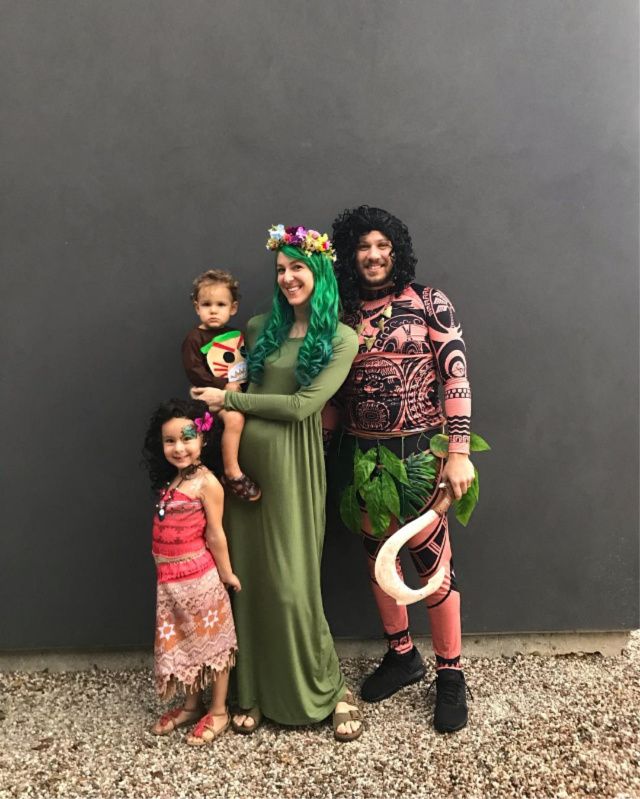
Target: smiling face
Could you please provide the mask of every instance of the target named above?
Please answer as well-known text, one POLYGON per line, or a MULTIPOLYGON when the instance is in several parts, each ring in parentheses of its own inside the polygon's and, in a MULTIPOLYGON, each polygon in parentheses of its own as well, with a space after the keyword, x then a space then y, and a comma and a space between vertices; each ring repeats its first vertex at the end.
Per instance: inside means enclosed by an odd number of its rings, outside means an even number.
POLYGON ((202 448, 202 434, 198 432, 193 421, 188 418, 173 418, 163 424, 161 433, 164 454, 167 461, 179 470, 183 470, 199 462, 202 448))
POLYGON ((201 329, 218 329, 225 326, 238 309, 238 303, 234 301, 231 292, 227 286, 222 283, 205 283, 199 288, 197 297, 194 303, 195 310, 201 322, 201 329))
POLYGON ((314 287, 314 277, 310 268, 302 261, 287 256, 282 252, 278 252, 276 267, 277 283, 288 303, 295 308, 302 308, 308 304, 313 293, 314 287))
POLYGON ((392 284, 393 258, 393 246, 391 240, 380 231, 374 230, 360 237, 356 250, 355 265, 360 281, 365 287, 374 288, 381 288, 392 284))

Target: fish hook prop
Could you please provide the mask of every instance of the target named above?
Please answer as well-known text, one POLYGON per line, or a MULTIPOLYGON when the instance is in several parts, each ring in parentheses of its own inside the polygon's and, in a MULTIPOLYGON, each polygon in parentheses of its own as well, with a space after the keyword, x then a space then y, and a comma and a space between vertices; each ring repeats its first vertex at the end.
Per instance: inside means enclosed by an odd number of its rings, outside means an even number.
POLYGON ((382 590, 395 600, 397 605, 408 605, 421 600, 432 594, 440 588, 445 576, 445 570, 442 566, 428 581, 421 589, 410 589, 399 576, 396 566, 398 554, 403 545, 419 532, 445 514, 450 507, 453 497, 448 483, 439 483, 440 492, 434 504, 430 510, 400 528, 388 538, 379 551, 375 563, 375 579, 382 590))

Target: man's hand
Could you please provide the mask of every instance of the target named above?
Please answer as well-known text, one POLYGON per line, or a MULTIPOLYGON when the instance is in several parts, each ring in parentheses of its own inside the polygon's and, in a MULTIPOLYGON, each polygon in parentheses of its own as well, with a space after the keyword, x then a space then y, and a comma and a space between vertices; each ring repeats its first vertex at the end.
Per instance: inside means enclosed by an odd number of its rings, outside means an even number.
POLYGON ((456 499, 460 499, 468 490, 475 478, 473 466, 468 455, 460 453, 450 453, 447 459, 442 475, 442 479, 449 483, 456 499))
POLYGON ((193 399, 202 400, 209 406, 210 410, 217 412, 223 409, 224 403, 225 391, 211 387, 191 387, 190 394, 193 399))

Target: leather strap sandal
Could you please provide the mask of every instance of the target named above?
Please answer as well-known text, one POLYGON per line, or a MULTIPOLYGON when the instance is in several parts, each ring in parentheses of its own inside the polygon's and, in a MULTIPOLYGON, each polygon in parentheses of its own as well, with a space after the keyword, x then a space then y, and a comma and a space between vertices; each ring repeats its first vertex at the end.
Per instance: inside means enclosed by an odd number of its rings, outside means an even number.
POLYGON ((260 725, 262 720, 262 713, 258 707, 254 707, 247 710, 240 709, 234 713, 231 722, 231 726, 234 732, 243 735, 250 735, 254 733, 260 725), (247 719, 252 719, 253 723, 251 726, 247 727, 244 723, 241 724, 235 721, 235 716, 243 716, 247 719))
POLYGON ((338 712, 334 709, 332 717, 332 723, 335 740, 342 742, 347 742, 355 740, 360 737, 364 729, 364 721, 362 713, 356 704, 353 696, 350 691, 346 691, 342 698, 337 702, 342 702, 355 706, 347 711, 338 712), (356 721, 360 722, 359 726, 351 732, 338 732, 338 727, 350 721, 356 721))
POLYGON ((151 729, 152 734, 160 736, 169 734, 180 727, 186 726, 195 723, 202 715, 205 709, 200 706, 193 709, 187 709, 183 706, 179 706, 163 714, 158 721, 151 729), (183 713, 188 715, 184 719, 177 721, 178 717, 183 713), (160 729, 156 729, 159 725, 160 729))
POLYGON ((242 474, 239 478, 229 478, 225 476, 220 480, 228 493, 242 500, 250 502, 254 502, 260 499, 261 495, 261 490, 256 483, 249 478, 246 474, 242 474))
POLYGON ((229 712, 225 710, 225 713, 219 714, 207 713, 200 719, 191 732, 186 736, 185 740, 188 745, 195 746, 203 746, 211 743, 228 729, 231 719, 229 712), (225 718, 225 724, 216 730, 214 719, 216 718, 225 718))

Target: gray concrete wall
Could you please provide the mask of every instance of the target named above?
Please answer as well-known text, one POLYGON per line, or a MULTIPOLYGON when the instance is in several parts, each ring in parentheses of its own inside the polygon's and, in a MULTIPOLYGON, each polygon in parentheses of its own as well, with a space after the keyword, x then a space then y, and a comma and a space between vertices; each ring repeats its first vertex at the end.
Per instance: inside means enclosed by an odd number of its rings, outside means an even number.
MULTIPOLYGON (((466 632, 629 629, 638 625, 638 7, 633 1, 414 0, 295 3, 290 0, 125 0, 23 0, 1 3, 3 215, 3 525, 0 573, 0 649, 143 646, 151 640, 155 581, 149 553, 150 505, 145 476, 137 465, 147 417, 158 400, 185 392, 178 345, 193 320, 188 298, 190 280, 205 267, 222 265, 235 271, 244 285, 240 321, 263 309, 272 284, 272 261, 264 249, 265 227, 278 221, 328 228, 336 211, 363 202, 385 206, 409 223, 420 259, 417 277, 451 295, 465 327, 474 392, 474 427, 493 443, 493 453, 477 457, 482 479, 481 503, 470 527, 453 532, 466 632)), ((325 589, 327 611, 336 635, 365 637, 379 634, 358 541, 331 522, 326 546, 325 589)), ((415 627, 424 632, 423 612, 414 610, 415 627)))

